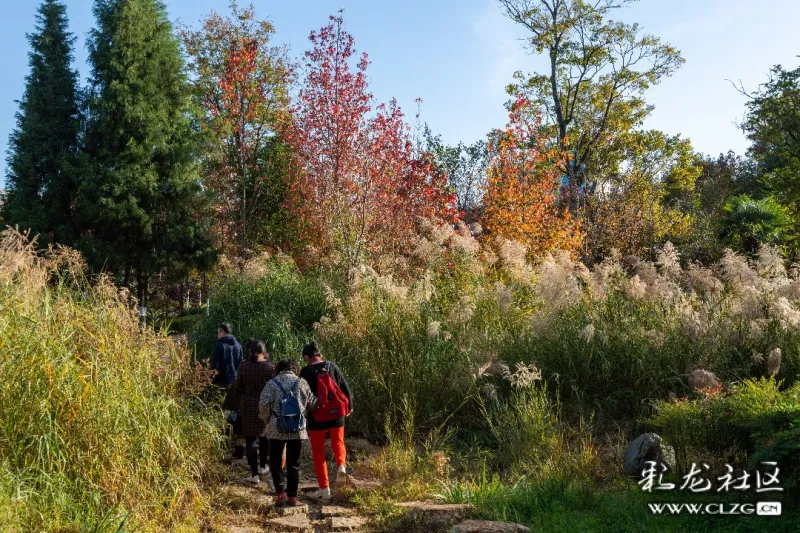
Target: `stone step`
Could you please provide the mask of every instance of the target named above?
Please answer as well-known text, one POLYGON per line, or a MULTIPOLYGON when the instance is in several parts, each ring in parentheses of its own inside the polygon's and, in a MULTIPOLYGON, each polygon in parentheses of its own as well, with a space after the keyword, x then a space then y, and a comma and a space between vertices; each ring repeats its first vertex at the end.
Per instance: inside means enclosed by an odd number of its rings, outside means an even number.
POLYGON ((349 508, 336 505, 330 505, 324 504, 321 509, 321 515, 326 518, 339 517, 350 517, 356 514, 354 510, 349 508))
POLYGON ((468 520, 454 526, 449 533, 530 533, 530 529, 522 525, 514 523, 492 521, 480 520, 468 520))
POLYGON ((349 517, 333 517, 329 518, 329 529, 333 532, 345 531, 350 532, 355 532, 367 524, 368 520, 363 517, 351 516, 349 517))
POLYGON ((469 519, 472 515, 473 507, 469 504, 434 504, 423 502, 404 502, 397 504, 397 506, 408 510, 411 520, 420 524, 424 530, 442 530, 469 519))
POLYGON ((359 479, 352 476, 348 474, 346 485, 348 488, 367 491, 370 490, 375 490, 381 486, 380 482, 373 480, 359 479))
POLYGON ((268 510, 274 512, 280 516, 308 515, 309 511, 309 508, 307 504, 299 504, 295 506, 275 505, 274 504, 269 506, 268 510))
POLYGON ((271 519, 266 523, 280 531, 288 532, 311 533, 315 533, 316 528, 305 514, 298 514, 294 515, 271 519))

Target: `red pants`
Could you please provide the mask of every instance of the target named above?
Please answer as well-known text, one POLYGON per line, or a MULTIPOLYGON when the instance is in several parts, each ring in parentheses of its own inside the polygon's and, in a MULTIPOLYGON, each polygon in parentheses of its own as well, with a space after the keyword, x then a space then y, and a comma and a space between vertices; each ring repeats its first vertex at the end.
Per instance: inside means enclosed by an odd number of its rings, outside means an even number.
POLYGON ((308 433, 312 451, 312 455, 319 486, 321 488, 325 488, 329 487, 329 483, 325 451, 326 432, 330 434, 331 447, 337 467, 341 465, 346 465, 346 451, 344 443, 344 427, 339 427, 326 430, 309 430, 308 433))

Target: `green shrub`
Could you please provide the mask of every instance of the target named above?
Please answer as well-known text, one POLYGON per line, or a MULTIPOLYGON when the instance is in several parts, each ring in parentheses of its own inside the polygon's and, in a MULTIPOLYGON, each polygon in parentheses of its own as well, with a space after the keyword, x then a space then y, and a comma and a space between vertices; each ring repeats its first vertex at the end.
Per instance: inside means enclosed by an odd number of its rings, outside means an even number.
POLYGON ((45 258, 37 257, 18 235, 7 232, 0 244, 0 340, 5 356, 0 359, 0 527, 4 531, 114 531, 135 527, 142 531, 159 531, 197 522, 208 507, 199 483, 211 474, 219 448, 221 419, 218 412, 203 408, 190 396, 202 382, 187 353, 176 348, 168 338, 138 327, 138 320, 113 286, 103 279, 91 286, 82 275, 82 266, 77 255, 65 251, 45 258))
POLYGON ((781 391, 775 379, 763 379, 757 380, 748 380, 732 387, 729 393, 714 391, 693 400, 684 399, 661 403, 650 421, 668 443, 675 447, 680 470, 685 471, 688 464, 700 457, 711 455, 718 458, 733 458, 741 467, 758 468, 760 461, 776 461, 780 470, 780 479, 783 487, 800 488, 800 440, 800 383, 787 390, 781 391))

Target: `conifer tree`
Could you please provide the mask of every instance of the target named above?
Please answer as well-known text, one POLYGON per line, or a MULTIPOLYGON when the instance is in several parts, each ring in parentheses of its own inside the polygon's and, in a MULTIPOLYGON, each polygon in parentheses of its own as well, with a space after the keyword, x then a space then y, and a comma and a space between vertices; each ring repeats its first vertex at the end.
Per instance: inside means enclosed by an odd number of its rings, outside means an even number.
POLYGON ((36 32, 27 36, 31 46, 29 56, 30 72, 26 79, 26 87, 16 116, 17 126, 10 136, 8 158, 7 191, 2 211, 4 224, 31 230, 31 235, 39 234, 39 243, 45 245, 53 241, 72 245, 75 238, 74 213, 80 121, 78 79, 77 73, 71 67, 73 56, 72 47, 75 39, 68 31, 68 20, 64 4, 58 0, 44 0, 38 10, 36 32))
POLYGON ((127 287, 135 280, 138 304, 146 309, 149 277, 166 267, 184 269, 188 266, 205 267, 213 256, 209 227, 196 165, 197 135, 193 129, 189 90, 180 48, 168 19, 165 5, 159 0, 95 0, 94 8, 97 24, 89 39, 92 91, 86 137, 86 152, 92 163, 79 191, 79 209, 82 221, 89 229, 82 243, 82 249, 92 265, 115 273, 127 287))

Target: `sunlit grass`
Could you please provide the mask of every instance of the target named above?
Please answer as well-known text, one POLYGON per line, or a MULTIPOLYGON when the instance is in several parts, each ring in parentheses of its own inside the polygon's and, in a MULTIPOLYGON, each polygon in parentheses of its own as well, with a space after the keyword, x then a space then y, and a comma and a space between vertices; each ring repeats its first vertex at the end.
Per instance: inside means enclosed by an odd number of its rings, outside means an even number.
POLYGON ((79 256, 64 249, 39 258, 19 235, 7 231, 0 245, 0 347, 4 355, 0 360, 0 530, 5 531, 122 531, 130 527, 142 531, 159 531, 195 521, 207 504, 199 485, 209 473, 219 442, 219 416, 213 409, 205 409, 187 394, 194 388, 196 372, 187 353, 174 346, 167 337, 139 327, 137 319, 115 287, 103 278, 91 284, 83 275, 79 256))

